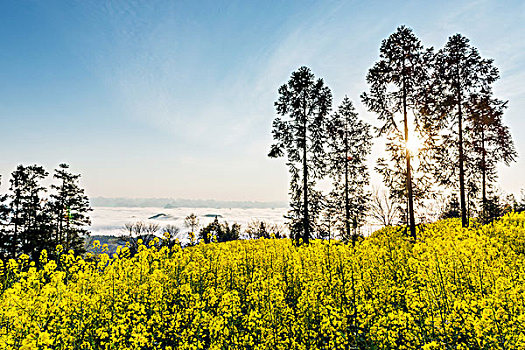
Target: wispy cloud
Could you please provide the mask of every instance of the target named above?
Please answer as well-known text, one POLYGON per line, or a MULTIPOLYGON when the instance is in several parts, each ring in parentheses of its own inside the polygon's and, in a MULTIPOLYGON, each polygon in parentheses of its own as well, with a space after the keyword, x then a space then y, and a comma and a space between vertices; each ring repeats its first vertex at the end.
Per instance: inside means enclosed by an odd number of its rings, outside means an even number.
MULTIPOLYGON (((377 60, 380 43, 400 24, 411 25, 424 44, 439 47, 445 43, 449 35, 460 32, 468 36, 485 57, 494 57, 503 77, 496 85, 497 96, 511 100, 505 118, 514 130, 521 130, 525 125, 521 112, 525 107, 525 70, 523 66, 525 51, 525 4, 518 1, 500 2, 492 0, 430 2, 414 1, 353 1, 251 2, 129 1, 120 0, 107 2, 78 1, 64 5, 58 2, 36 4, 39 13, 44 13, 60 35, 51 34, 64 45, 56 49, 74 53, 77 70, 87 70, 99 94, 105 94, 97 106, 77 105, 84 121, 71 121, 71 129, 80 129, 91 122, 112 129, 97 133, 107 139, 80 152, 91 170, 98 194, 104 195, 104 188, 113 195, 143 185, 143 192, 171 195, 177 196, 180 191, 190 195, 230 186, 233 198, 250 194, 255 199, 286 199, 286 169, 281 161, 267 159, 266 155, 271 141, 271 122, 275 115, 274 104, 278 87, 287 81, 292 71, 306 64, 332 88, 335 108, 346 94, 353 100, 360 115, 371 124, 378 125, 376 116, 368 112, 358 98, 367 89, 365 78, 368 68, 377 60), (143 184, 152 173, 154 168, 154 183, 143 184), (115 168, 111 176, 104 174, 111 166, 115 168), (133 133, 130 137, 118 136, 126 132, 133 133), (192 173, 181 171, 191 167, 192 173)), ((516 191, 524 182, 517 174, 525 172, 525 165, 521 160, 511 171, 502 173, 504 188, 516 191)), ((384 149, 379 139, 371 157, 371 166, 384 149)), ((518 149, 525 149, 525 139, 515 135, 518 149)), ((96 137, 84 129, 85 139, 96 137)), ((61 71, 60 62, 56 62, 54 69, 61 71)), ((50 122, 50 129, 62 130, 50 122)), ((19 103, 27 108, 26 100, 19 103)))

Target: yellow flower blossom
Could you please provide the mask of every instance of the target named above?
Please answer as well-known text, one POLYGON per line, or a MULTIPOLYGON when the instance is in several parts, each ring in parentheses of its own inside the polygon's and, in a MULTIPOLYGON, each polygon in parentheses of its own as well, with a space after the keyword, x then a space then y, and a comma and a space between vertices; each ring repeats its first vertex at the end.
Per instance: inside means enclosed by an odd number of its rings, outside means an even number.
MULTIPOLYGON (((112 258, 104 246, 97 253, 81 258, 69 253, 49 260, 44 250, 38 262, 28 265, 26 256, 0 263, 0 349, 367 349, 525 349, 525 214, 510 214, 492 224, 464 229, 457 220, 447 220, 428 225, 419 233, 417 242, 412 244, 399 228, 386 228, 359 242, 355 248, 336 241, 314 241, 309 245, 296 246, 288 239, 268 239, 209 244, 197 244, 183 249, 179 244, 169 247, 155 243, 147 247, 140 242, 139 252, 132 256, 129 247, 118 247, 112 258)), ((100 242, 95 241, 93 247, 100 248, 100 242)))

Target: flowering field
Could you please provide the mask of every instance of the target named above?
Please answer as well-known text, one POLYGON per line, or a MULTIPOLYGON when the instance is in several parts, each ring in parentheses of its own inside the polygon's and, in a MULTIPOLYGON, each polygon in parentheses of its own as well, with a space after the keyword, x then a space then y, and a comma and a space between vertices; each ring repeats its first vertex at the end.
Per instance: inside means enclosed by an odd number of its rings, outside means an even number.
POLYGON ((0 349, 390 349, 525 349, 525 214, 512 214, 491 225, 463 230, 456 220, 443 221, 421 228, 419 241, 412 245, 395 227, 378 231, 358 244, 355 249, 337 242, 317 241, 308 246, 294 247, 289 240, 264 240, 203 244, 188 248, 142 247, 140 253, 130 259, 124 249, 111 258, 105 253, 83 259, 64 253, 58 261, 42 259, 42 269, 30 265, 24 257, 0 266, 0 349))

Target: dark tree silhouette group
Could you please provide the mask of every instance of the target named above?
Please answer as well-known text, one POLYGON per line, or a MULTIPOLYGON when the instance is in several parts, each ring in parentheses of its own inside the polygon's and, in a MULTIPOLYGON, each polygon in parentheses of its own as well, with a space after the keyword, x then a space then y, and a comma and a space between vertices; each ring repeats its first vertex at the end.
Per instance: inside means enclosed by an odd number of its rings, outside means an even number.
POLYGON ((409 27, 401 26, 382 42, 379 51, 379 60, 370 68, 366 77, 369 89, 361 94, 361 101, 367 109, 377 115, 380 126, 375 128, 376 136, 385 139, 385 156, 378 158, 376 168, 389 192, 389 197, 372 199, 368 190, 369 176, 365 162, 371 148, 371 127, 358 117, 349 98, 345 97, 337 111, 332 112, 332 91, 305 66, 293 72, 288 83, 279 88, 279 99, 274 103, 279 116, 273 122, 273 137, 275 141, 269 153, 270 158, 286 156, 291 177, 290 190, 290 232, 297 242, 307 242, 311 238, 335 231, 344 239, 354 243, 368 210, 375 213, 372 217, 388 215, 386 222, 391 223, 392 213, 399 214, 412 239, 416 240, 416 209, 443 192, 452 192, 444 217, 460 216, 463 227, 469 226, 469 217, 476 216, 484 222, 494 219, 502 211, 494 209, 499 199, 494 185, 497 179, 496 164, 501 163, 508 165, 516 159, 517 155, 509 130, 502 119, 507 102, 494 96, 492 86, 500 77, 492 59, 484 59, 462 34, 452 35, 443 49, 426 48, 409 27), (333 181, 331 192, 327 195, 318 189, 317 182, 329 176, 333 181), (414 139, 418 140, 418 150, 409 146, 414 139))
POLYGON ((19 165, 11 174, 9 192, 0 196, 0 258, 14 258, 24 253, 33 260, 37 260, 41 251, 45 249, 52 255, 58 247, 67 253, 70 249, 76 253, 84 253, 84 239, 89 233, 88 229, 90 222, 88 214, 91 210, 88 199, 78 182, 80 175, 71 173, 67 164, 60 164, 54 172, 53 181, 48 190, 42 183, 50 174, 40 165, 19 165))
MULTIPOLYGON (((346 95, 338 107, 334 109, 331 89, 307 67, 301 67, 292 73, 288 82, 278 89, 279 96, 275 106, 278 116, 274 119, 272 132, 274 141, 268 155, 273 158, 285 157, 290 174, 290 208, 287 214, 290 235, 297 244, 306 243, 313 238, 339 238, 354 245, 361 234, 360 229, 370 217, 383 225, 402 224, 412 240, 416 240, 416 226, 423 220, 416 214, 424 203, 446 193, 448 200, 442 211, 441 218, 459 217, 463 227, 469 226, 472 216, 484 223, 504 214, 505 209, 496 188, 498 163, 509 165, 518 158, 509 129, 502 120, 509 102, 494 96, 493 85, 499 78, 499 72, 492 59, 483 58, 467 38, 459 34, 452 35, 442 49, 426 48, 409 27, 401 26, 382 42, 379 49, 379 58, 368 71, 366 78, 368 90, 360 95, 364 108, 376 115, 379 126, 374 128, 360 118, 351 99, 346 95), (367 159, 370 155, 374 136, 385 142, 385 154, 377 160, 375 169, 382 177, 387 193, 371 190, 367 159), (320 182, 329 184, 329 190, 321 189, 320 182), (417 148, 408 146, 417 139, 417 148)), ((71 173, 67 164, 60 164, 54 171, 51 186, 42 185, 50 174, 40 165, 19 165, 10 175, 8 192, 0 195, 0 259, 14 258, 24 254, 35 261, 44 248, 53 255, 56 249, 84 253, 84 238, 88 236, 90 203, 79 183, 80 175, 71 173)), ((200 240, 206 243, 231 241, 241 237, 240 224, 219 223, 217 218, 198 232, 199 219, 193 214, 186 218, 185 224, 190 230, 190 246, 200 240)), ((160 227, 139 223, 127 225, 123 240, 136 251, 143 239, 153 239, 160 227)), ((245 232, 249 238, 280 238, 284 236, 281 227, 254 220, 245 232)), ((173 226, 164 228, 172 242, 179 229, 173 226)), ((514 201, 513 210, 525 209, 514 201)))

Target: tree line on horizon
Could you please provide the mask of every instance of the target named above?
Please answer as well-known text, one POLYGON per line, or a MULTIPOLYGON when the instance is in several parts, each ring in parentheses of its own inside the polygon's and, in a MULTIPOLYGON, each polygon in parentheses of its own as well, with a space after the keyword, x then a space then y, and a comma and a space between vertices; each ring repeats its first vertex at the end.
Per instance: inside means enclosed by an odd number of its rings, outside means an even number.
MULTIPOLYGON (((468 227, 470 217, 477 216, 485 223, 502 213, 494 185, 497 179, 496 164, 501 163, 508 165, 516 160, 517 155, 509 129, 503 122, 503 114, 509 103, 494 96, 493 85, 499 78, 499 72, 492 59, 483 58, 464 35, 458 34, 452 35, 442 49, 425 48, 410 28, 401 25, 394 33, 382 41, 379 51, 379 60, 370 68, 366 77, 369 89, 359 97, 369 111, 375 113, 381 125, 375 128, 375 136, 384 138, 386 155, 378 159, 375 169, 382 177, 389 194, 385 200, 391 201, 391 212, 398 212, 411 238, 416 239, 416 209, 443 191, 450 191, 454 193, 449 199, 447 216, 459 216, 463 227, 468 227), (420 142, 418 150, 408 147, 414 139, 420 142)), ((273 158, 286 157, 290 175, 290 232, 297 242, 307 243, 311 237, 321 237, 331 231, 334 218, 334 229, 340 237, 355 244, 358 233, 357 228, 363 224, 367 211, 379 203, 370 202, 369 175, 365 162, 371 151, 372 137, 371 126, 359 118, 350 99, 346 96, 336 111, 332 111, 332 92, 323 80, 315 77, 310 68, 303 66, 292 73, 288 82, 278 89, 279 96, 275 106, 278 115, 273 122, 272 134, 274 141, 268 156, 273 158), (318 189, 317 182, 327 178, 332 180, 332 191, 326 195, 318 189)))
MULTIPOLYGON (((77 256, 89 252, 103 252, 100 244, 95 244, 99 237, 89 240, 89 227, 91 223, 89 216, 91 209, 87 195, 78 183, 81 175, 70 172, 68 164, 61 164, 55 169, 52 178, 53 182, 47 187, 43 184, 50 175, 41 165, 18 165, 10 175, 8 192, 0 195, 0 261, 19 257, 25 254, 29 259, 38 263, 42 251, 46 250, 48 256, 53 258, 64 252, 74 252, 77 256)), ((189 246, 199 243, 224 242, 246 238, 250 239, 267 238, 284 238, 285 234, 281 226, 253 219, 243 231, 240 224, 234 223, 230 226, 227 222, 219 222, 217 216, 209 225, 201 226, 198 216, 193 213, 185 218, 184 226, 189 229, 189 243, 182 245, 177 238, 181 228, 170 224, 161 227, 158 223, 141 221, 125 223, 120 236, 105 236, 119 245, 128 247, 130 254, 134 256, 139 250, 140 245, 172 246, 176 245, 189 246)))
POLYGON ((124 234, 119 237, 117 242, 128 246, 132 254, 137 253, 139 244, 138 241, 140 239, 142 243, 147 246, 154 243, 162 233, 163 239, 162 245, 172 246, 179 243, 182 247, 192 246, 202 242, 206 244, 214 242, 219 243, 242 239, 258 239, 263 238, 267 239, 274 238, 278 239, 287 237, 285 231, 281 225, 270 223, 263 220, 253 219, 248 223, 246 228, 242 229, 242 226, 236 222, 231 225, 226 221, 220 222, 218 216, 215 216, 214 220, 206 225, 201 225, 200 219, 194 212, 185 217, 184 221, 184 225, 188 231, 188 241, 184 244, 177 242, 177 237, 180 232, 180 228, 175 225, 167 225, 163 227, 156 223, 146 223, 141 221, 124 224, 124 234))

